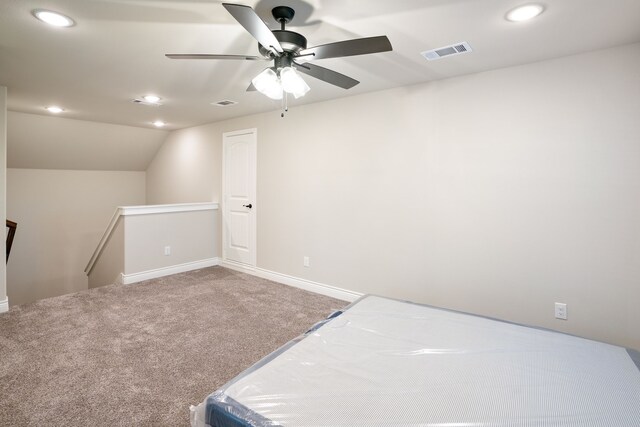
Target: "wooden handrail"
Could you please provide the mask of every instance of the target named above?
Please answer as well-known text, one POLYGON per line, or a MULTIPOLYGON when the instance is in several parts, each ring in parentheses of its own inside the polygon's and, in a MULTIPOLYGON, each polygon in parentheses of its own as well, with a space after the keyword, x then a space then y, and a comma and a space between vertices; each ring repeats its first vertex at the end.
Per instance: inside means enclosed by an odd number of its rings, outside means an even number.
POLYGON ((7 218, 6 222, 6 226, 9 230, 7 234, 6 243, 6 261, 8 261, 9 256, 11 249, 13 241, 17 227, 17 223, 9 220, 7 218))

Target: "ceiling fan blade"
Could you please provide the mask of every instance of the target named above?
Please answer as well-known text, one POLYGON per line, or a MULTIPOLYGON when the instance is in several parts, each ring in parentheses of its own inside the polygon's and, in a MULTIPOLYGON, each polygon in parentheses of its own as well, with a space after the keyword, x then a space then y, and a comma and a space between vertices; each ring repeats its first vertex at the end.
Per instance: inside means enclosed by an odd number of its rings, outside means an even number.
POLYGON ((264 48, 271 49, 279 54, 283 54, 283 50, 279 42, 271 31, 251 7, 237 4, 223 3, 223 6, 264 48))
POLYGON ((304 64, 295 64, 297 71, 326 82, 345 89, 349 89, 360 83, 360 82, 347 76, 329 69, 312 64, 306 63, 304 64))
POLYGON ((299 52, 299 57, 307 56, 307 60, 312 60, 368 54, 389 51, 393 50, 389 39, 385 36, 373 37, 349 40, 321 45, 305 49, 299 52))
POLYGON ((237 55, 211 54, 166 54, 165 56, 171 59, 211 59, 234 60, 265 60, 266 58, 259 57, 255 56, 237 55))

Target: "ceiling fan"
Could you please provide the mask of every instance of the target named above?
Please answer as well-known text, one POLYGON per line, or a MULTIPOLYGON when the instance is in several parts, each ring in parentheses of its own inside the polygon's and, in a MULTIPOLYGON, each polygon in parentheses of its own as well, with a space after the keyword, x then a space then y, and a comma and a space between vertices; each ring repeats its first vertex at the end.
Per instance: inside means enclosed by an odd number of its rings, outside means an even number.
POLYGON ((285 29, 285 25, 293 19, 295 12, 290 6, 277 6, 272 9, 272 15, 281 26, 280 30, 270 30, 251 7, 237 4, 223 3, 223 7, 258 41, 259 56, 212 54, 166 54, 166 57, 173 59, 210 59, 233 60, 273 60, 273 66, 267 68, 254 78, 247 91, 257 90, 270 98, 278 100, 283 99, 283 95, 290 94, 297 98, 306 94, 311 89, 298 73, 302 73, 342 88, 349 89, 360 82, 340 73, 308 62, 321 59, 351 56, 391 51, 393 47, 386 36, 380 36, 348 40, 307 48, 307 40, 303 35, 285 29))

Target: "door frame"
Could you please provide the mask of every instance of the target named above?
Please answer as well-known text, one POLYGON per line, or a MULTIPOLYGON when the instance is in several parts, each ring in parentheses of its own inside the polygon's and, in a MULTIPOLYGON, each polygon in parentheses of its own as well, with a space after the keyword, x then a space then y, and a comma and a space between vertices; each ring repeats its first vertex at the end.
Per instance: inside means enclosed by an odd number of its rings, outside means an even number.
POLYGON ((253 171, 253 180, 249 183, 253 188, 254 198, 257 198, 257 128, 250 128, 248 129, 239 130, 228 132, 224 132, 222 136, 222 232, 222 258, 224 262, 233 263, 247 267, 256 267, 257 253, 257 214, 258 210, 256 200, 250 201, 253 205, 250 217, 250 231, 249 243, 252 247, 252 251, 249 264, 241 263, 237 261, 227 259, 227 246, 228 234, 226 224, 227 219, 226 214, 228 202, 227 199, 227 184, 226 179, 227 157, 227 147, 229 143, 229 138, 241 135, 252 135, 253 143, 255 149, 253 157, 250 162, 250 167, 253 171))

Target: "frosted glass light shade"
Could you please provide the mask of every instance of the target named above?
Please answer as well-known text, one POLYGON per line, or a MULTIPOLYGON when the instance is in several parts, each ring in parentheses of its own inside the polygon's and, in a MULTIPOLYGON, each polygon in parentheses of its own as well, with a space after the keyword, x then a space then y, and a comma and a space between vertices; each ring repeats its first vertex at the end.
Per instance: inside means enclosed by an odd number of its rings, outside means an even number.
POLYGON ((253 86, 260 92, 272 99, 277 100, 282 99, 283 93, 283 89, 281 84, 276 73, 271 68, 267 68, 258 75, 252 81, 253 86))
POLYGON ((310 89, 310 88, 295 69, 291 67, 284 67, 280 72, 280 76, 282 87, 285 92, 293 94, 296 99, 300 97, 305 95, 310 89))

